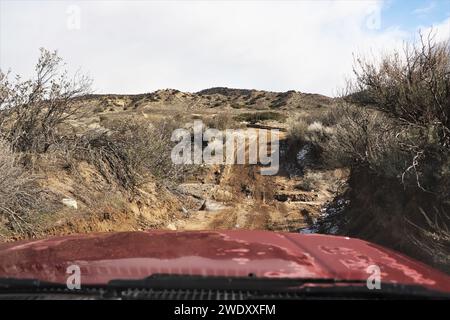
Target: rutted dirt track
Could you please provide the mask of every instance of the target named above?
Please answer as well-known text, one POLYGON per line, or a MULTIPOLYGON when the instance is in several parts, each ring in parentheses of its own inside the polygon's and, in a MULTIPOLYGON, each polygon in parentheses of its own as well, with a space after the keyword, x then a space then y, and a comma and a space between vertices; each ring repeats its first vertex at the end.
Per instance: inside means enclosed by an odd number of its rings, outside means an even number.
POLYGON ((251 165, 232 165, 216 166, 211 169, 209 176, 203 178, 202 182, 187 183, 179 186, 179 192, 191 198, 193 205, 183 208, 184 213, 183 217, 167 225, 168 229, 179 230, 238 229, 258 229, 288 231, 294 231, 311 226, 329 201, 334 197, 334 189, 338 187, 339 183, 344 177, 340 170, 320 171, 308 170, 308 174, 300 175, 292 175, 285 171, 286 164, 282 156, 280 160, 280 169, 277 175, 261 175, 259 166, 251 165), (313 187, 307 191, 303 188, 305 179, 313 183, 313 187))

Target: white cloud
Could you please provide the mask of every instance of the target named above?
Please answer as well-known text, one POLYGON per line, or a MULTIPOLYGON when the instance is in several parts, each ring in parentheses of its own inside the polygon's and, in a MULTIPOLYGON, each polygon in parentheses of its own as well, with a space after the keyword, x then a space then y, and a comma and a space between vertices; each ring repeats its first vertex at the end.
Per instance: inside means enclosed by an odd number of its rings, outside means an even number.
POLYGON ((422 16, 428 14, 436 8, 436 4, 435 2, 431 2, 427 5, 422 7, 419 7, 413 10, 412 13, 418 15, 422 16))
POLYGON ((188 91, 194 91, 213 86, 222 86, 286 91, 291 89, 307 92, 316 92, 331 95, 343 84, 343 76, 351 72, 352 53, 374 51, 399 46, 403 40, 411 36, 398 28, 378 29, 382 3, 371 1, 320 1, 314 2, 298 1, 274 2, 238 1, 220 2, 216 1, 178 2, 139 1, 123 3, 118 1, 74 2, 11 1, 1 2, 0 43, 0 66, 21 73, 27 73, 32 67, 41 46, 58 49, 69 65, 87 71, 94 79, 97 92, 134 93, 145 92, 168 87, 188 91), (81 9, 80 29, 71 30, 67 28, 67 7, 77 5, 81 9))
POLYGON ((431 32, 434 36, 437 42, 438 41, 446 41, 450 39, 450 17, 445 20, 430 27, 423 27, 423 26, 419 28, 425 36, 431 32))

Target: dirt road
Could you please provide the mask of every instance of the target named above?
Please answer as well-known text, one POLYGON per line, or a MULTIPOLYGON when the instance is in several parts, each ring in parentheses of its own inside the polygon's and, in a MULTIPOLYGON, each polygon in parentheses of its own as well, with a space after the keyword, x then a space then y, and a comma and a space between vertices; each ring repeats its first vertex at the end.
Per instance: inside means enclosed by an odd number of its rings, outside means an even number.
POLYGON ((184 208, 185 212, 182 218, 167 225, 167 229, 178 230, 240 229, 257 229, 287 231, 294 231, 311 226, 315 221, 327 203, 333 199, 335 190, 343 177, 343 173, 335 170, 324 171, 318 170, 308 170, 302 175, 291 175, 284 169, 287 167, 286 158, 280 157, 280 170, 278 174, 272 176, 260 174, 260 167, 256 165, 218 165, 210 168, 210 172, 202 181, 180 185, 179 191, 194 200, 195 205, 189 208, 184 208))

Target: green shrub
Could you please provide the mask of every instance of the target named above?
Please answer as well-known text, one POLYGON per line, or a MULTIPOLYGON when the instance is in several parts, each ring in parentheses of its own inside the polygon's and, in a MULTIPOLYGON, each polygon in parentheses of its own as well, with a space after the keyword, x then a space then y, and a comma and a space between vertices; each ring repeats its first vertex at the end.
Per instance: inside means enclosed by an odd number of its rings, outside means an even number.
POLYGON ((280 121, 281 122, 286 120, 286 116, 283 114, 276 112, 268 111, 263 112, 247 113, 242 113, 234 118, 238 121, 245 121, 253 124, 258 122, 270 120, 280 121))

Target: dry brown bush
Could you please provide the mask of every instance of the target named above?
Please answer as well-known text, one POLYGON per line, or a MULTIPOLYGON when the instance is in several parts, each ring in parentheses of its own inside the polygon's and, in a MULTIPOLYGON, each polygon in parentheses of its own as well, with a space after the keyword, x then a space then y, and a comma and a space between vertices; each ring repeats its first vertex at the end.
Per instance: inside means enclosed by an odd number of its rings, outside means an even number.
POLYGON ((62 59, 55 53, 41 48, 41 54, 35 68, 35 77, 28 80, 23 80, 17 75, 12 81, 9 72, 5 73, 0 70, 0 135, 10 143, 14 151, 21 152, 46 152, 58 137, 58 126, 65 120, 76 113, 76 98, 89 92, 91 82, 87 77, 77 74, 72 77, 63 68, 62 59))
POLYGON ((427 256, 431 258, 436 265, 443 266, 450 273, 450 227, 448 221, 450 221, 450 215, 443 210, 445 209, 439 209, 436 207, 430 210, 432 213, 426 213, 424 209, 419 208, 426 222, 425 226, 420 226, 409 220, 407 220, 413 227, 418 232, 410 233, 409 238, 416 246, 421 248, 425 252, 427 256))
POLYGON ((116 183, 127 190, 132 191, 150 180, 155 180, 160 183, 169 186, 181 180, 193 170, 193 166, 174 165, 171 159, 171 151, 174 144, 171 140, 172 131, 179 125, 172 121, 147 122, 134 119, 126 119, 114 124, 114 128, 107 130, 96 130, 88 132, 67 142, 64 148, 70 153, 70 157, 80 160, 84 160, 95 165, 104 177, 111 182, 116 183))
POLYGON ((369 167, 383 175, 400 178, 404 186, 415 186, 427 192, 450 193, 450 187, 443 191, 441 187, 449 181, 450 173, 448 169, 450 158, 450 50, 448 42, 438 43, 430 36, 416 45, 407 46, 403 53, 398 52, 384 57, 379 64, 362 59, 357 59, 355 71, 356 81, 350 83, 345 97, 341 100, 341 104, 330 112, 330 118, 335 124, 335 133, 324 145, 325 153, 328 158, 346 166, 360 165, 369 167))
POLYGON ((408 154, 409 158, 399 173, 404 184, 415 183, 420 189, 432 192, 437 192, 442 182, 448 180, 448 169, 450 153, 450 42, 435 42, 431 33, 427 38, 421 36, 421 42, 417 45, 406 46, 403 53, 399 52, 384 57, 379 64, 368 62, 363 59, 358 59, 355 71, 357 78, 351 89, 353 93, 347 97, 350 101, 377 109, 396 121, 397 126, 389 130, 402 140, 398 142, 402 151, 408 154))
POLYGON ((320 144, 323 149, 323 157, 327 163, 333 166, 347 166, 351 167, 360 166, 365 166, 375 171, 388 177, 399 177, 408 159, 408 153, 401 148, 402 137, 397 135, 395 122, 379 112, 358 107, 352 105, 344 104, 339 107, 334 111, 335 116, 338 120, 331 133, 327 135, 327 139, 321 139, 320 144))
POLYGON ((371 105, 397 119, 404 125, 411 127, 416 127, 427 131, 432 130, 436 140, 444 146, 449 146, 450 138, 450 41, 438 42, 434 40, 432 32, 426 38, 421 35, 421 44, 405 46, 404 51, 384 56, 380 64, 376 64, 361 58, 357 60, 355 71, 356 81, 352 89, 354 94, 349 97, 360 104, 371 105))
POLYGON ((43 207, 42 198, 42 189, 38 186, 36 178, 19 165, 19 157, 11 149, 10 145, 5 140, 0 140, 0 215, 6 223, 8 228, 16 232, 23 234, 32 234, 33 230, 31 226, 27 221, 29 216, 43 207))
POLYGON ((214 128, 219 130, 223 130, 235 128, 237 124, 233 117, 230 113, 226 112, 221 112, 223 113, 219 113, 211 118, 206 119, 205 121, 205 125, 210 128, 214 128))
POLYGON ((308 126, 308 122, 305 120, 303 116, 295 116, 297 117, 292 117, 287 120, 288 130, 287 134, 288 134, 289 139, 293 142, 301 142, 306 140, 306 135, 308 126))
POLYGON ((337 222, 344 221, 341 228, 343 233, 390 246, 449 271, 448 258, 450 254, 449 237, 450 220, 448 216, 450 205, 450 52, 449 42, 438 43, 430 36, 416 45, 406 47, 404 53, 398 52, 384 57, 379 64, 362 59, 357 59, 356 81, 349 86, 349 91, 330 115, 334 123, 334 132, 321 144, 323 157, 330 163, 351 168, 348 191, 345 195, 350 201, 337 222))
POLYGON ((335 130, 333 128, 325 125, 320 121, 321 117, 310 117, 302 115, 297 115, 297 116, 289 118, 287 122, 288 128, 288 138, 291 143, 309 143, 315 145, 319 145, 328 139, 332 134, 335 130))

